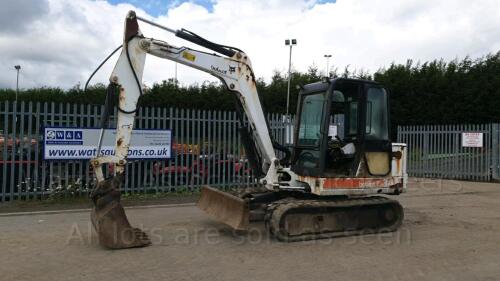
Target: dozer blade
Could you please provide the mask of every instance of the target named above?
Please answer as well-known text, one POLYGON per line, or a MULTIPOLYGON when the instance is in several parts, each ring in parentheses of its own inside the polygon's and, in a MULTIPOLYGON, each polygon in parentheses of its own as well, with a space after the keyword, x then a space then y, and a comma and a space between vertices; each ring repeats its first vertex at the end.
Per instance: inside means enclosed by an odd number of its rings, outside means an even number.
POLYGON ((205 186, 201 188, 201 196, 197 204, 200 209, 204 211, 217 220, 222 222, 230 226, 236 230, 245 230, 248 228, 249 220, 249 207, 246 201, 238 197, 211 187, 205 186))
POLYGON ((151 244, 147 234, 140 229, 132 227, 128 220, 123 207, 120 202, 121 193, 120 188, 123 176, 117 175, 115 177, 99 182, 91 195, 94 206, 91 215, 91 220, 98 236, 99 244, 104 247, 111 249, 121 249, 147 246, 151 244))

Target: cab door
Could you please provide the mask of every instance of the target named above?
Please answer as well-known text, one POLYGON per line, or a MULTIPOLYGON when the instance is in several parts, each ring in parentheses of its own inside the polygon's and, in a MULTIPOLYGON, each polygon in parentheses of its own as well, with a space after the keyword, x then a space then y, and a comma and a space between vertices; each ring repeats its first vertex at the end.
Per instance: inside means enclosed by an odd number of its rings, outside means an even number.
POLYGON ((366 83, 364 89, 364 114, 366 118, 364 118, 364 127, 363 142, 364 160, 369 174, 373 176, 387 176, 391 171, 391 166, 392 144, 390 140, 389 123, 389 114, 388 93, 384 88, 376 84, 366 83))
POLYGON ((322 146, 324 133, 322 128, 324 124, 325 114, 328 97, 328 89, 320 89, 322 90, 301 93, 299 97, 299 104, 297 116, 295 141, 292 165, 292 171, 300 175, 319 176, 321 172, 321 164, 323 160, 322 151, 322 146))

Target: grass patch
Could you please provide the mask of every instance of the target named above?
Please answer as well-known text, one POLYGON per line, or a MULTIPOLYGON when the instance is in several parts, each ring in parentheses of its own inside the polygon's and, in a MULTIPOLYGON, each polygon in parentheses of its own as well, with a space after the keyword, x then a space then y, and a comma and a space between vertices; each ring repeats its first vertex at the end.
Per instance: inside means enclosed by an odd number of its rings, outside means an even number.
MULTIPOLYGON (((21 212, 59 210, 81 209, 92 208, 92 204, 87 194, 77 195, 72 195, 61 193, 55 193, 57 194, 52 194, 42 199, 16 200, 9 202, 0 203, 0 213, 21 212)), ((200 192, 197 190, 179 189, 179 190, 167 192, 159 192, 151 191, 149 192, 123 193, 121 201, 124 206, 155 205, 164 204, 174 204, 191 203, 196 202, 199 196, 200 192)))

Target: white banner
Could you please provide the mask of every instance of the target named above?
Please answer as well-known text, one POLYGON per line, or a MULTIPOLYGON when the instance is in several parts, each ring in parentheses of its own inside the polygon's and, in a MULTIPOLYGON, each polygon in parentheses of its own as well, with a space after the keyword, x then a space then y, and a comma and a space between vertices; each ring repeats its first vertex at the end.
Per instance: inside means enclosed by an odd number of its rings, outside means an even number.
MULTIPOLYGON (((97 154, 97 146, 100 133, 100 129, 74 128, 50 127, 44 127, 44 139, 43 143, 44 155, 44 160, 74 160, 93 159, 97 154)), ((151 130, 138 129, 132 131, 131 142, 128 155, 128 159, 164 159, 171 158, 171 142, 172 138, 170 130, 151 130)), ((116 129, 106 129, 104 133, 103 142, 101 148, 101 155, 114 155, 115 151, 115 144, 116 129)))

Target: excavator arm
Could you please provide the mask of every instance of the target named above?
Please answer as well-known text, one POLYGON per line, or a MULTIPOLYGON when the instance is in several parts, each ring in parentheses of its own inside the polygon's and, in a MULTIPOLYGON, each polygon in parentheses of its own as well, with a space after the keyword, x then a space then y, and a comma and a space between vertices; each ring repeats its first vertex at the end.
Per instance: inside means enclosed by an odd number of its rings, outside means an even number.
POLYGON ((259 168, 264 176, 260 181, 270 190, 279 186, 278 182, 277 171, 280 167, 279 160, 276 156, 264 113, 259 98, 256 87, 255 79, 250 60, 246 54, 242 51, 210 42, 194 34, 184 30, 175 31, 162 26, 162 28, 174 33, 179 37, 221 53, 221 55, 213 54, 184 47, 177 47, 162 41, 144 37, 139 29, 137 20, 150 21, 137 17, 132 10, 126 17, 123 49, 111 75, 110 82, 119 88, 119 97, 116 142, 116 152, 114 156, 98 156, 93 161, 93 165, 96 170, 96 176, 99 181, 104 179, 101 166, 106 163, 115 163, 117 173, 123 173, 131 137, 138 100, 142 92, 142 76, 145 64, 146 54, 173 61, 208 73, 218 78, 236 97, 247 118, 256 154, 260 164, 259 168))
MULTIPOLYGON (((99 155, 105 125, 109 116, 109 105, 103 116, 103 126, 98 146, 98 156, 91 161, 98 184, 91 194, 95 207, 92 212, 91 218, 99 237, 100 244, 108 248, 125 248, 145 246, 151 244, 145 232, 131 226, 120 203, 120 187, 123 181, 125 168, 139 98, 142 93, 142 77, 147 54, 179 63, 208 73, 218 78, 236 97, 239 109, 245 113, 249 125, 240 130, 249 140, 243 142, 247 151, 257 171, 256 175, 261 175, 260 182, 268 191, 280 188, 278 171, 282 169, 274 151, 273 142, 256 88, 256 83, 250 60, 243 51, 211 42, 191 32, 184 30, 174 30, 138 17, 132 10, 126 17, 123 48, 111 75, 108 90, 107 103, 113 99, 114 91, 118 88, 118 110, 115 149, 115 155, 99 155), (219 54, 205 52, 184 47, 176 47, 164 41, 144 37, 139 28, 138 19, 173 33, 181 38, 211 50, 219 54), (115 177, 105 179, 102 166, 107 163, 114 164, 115 177)), ((237 229, 244 229, 248 222, 248 207, 245 201, 240 198, 207 187, 202 189, 202 195, 198 206, 204 210, 237 229)))

